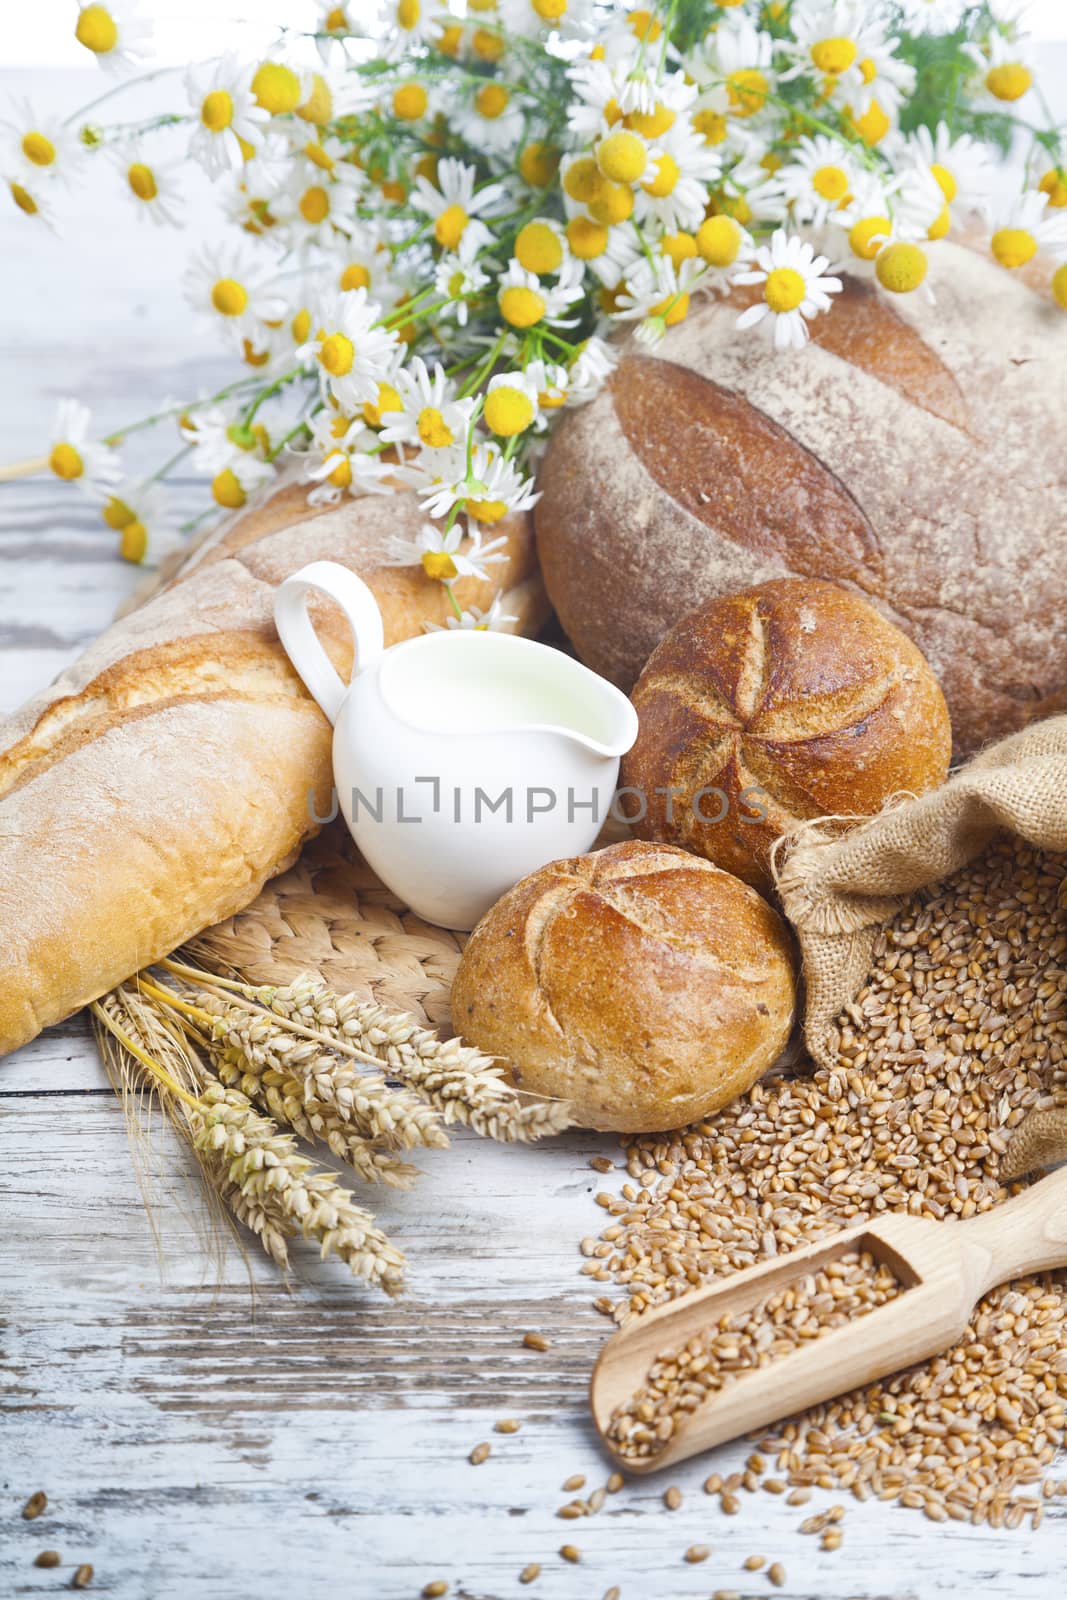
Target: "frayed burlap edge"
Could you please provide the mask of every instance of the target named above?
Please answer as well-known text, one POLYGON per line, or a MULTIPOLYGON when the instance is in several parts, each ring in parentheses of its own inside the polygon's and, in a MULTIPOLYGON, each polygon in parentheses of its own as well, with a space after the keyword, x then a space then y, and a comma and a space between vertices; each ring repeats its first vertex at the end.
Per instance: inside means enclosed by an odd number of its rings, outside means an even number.
POLYGON ((1067 715, 1045 721, 990 747, 938 789, 920 798, 897 799, 879 815, 842 834, 842 819, 825 818, 808 823, 782 842, 776 861, 776 881, 786 915, 798 934, 806 983, 804 1027, 808 1050, 819 1065, 832 1066, 835 1022, 843 1007, 853 1000, 869 971, 878 930, 913 892, 951 874, 980 852, 1000 830, 1008 830, 1040 848, 1067 852, 1067 715))

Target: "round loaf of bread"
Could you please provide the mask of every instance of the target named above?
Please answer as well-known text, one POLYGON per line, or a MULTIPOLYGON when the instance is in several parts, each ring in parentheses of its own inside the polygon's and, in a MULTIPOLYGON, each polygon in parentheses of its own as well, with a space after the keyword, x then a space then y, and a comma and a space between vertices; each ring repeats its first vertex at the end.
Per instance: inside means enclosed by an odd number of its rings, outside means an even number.
POLYGON ((1061 706, 1067 675, 1062 619, 1067 600, 1067 315, 985 253, 945 240, 930 261, 936 305, 917 295, 891 297, 852 277, 830 311, 813 319, 809 349, 782 356, 736 325, 740 301, 706 299, 652 351, 631 341, 602 395, 555 430, 541 471, 535 520, 544 578, 562 623, 584 661, 628 690, 666 630, 699 603, 781 575, 828 578, 867 598, 921 647, 945 693, 961 755, 1061 706))
POLYGON ((602 1130, 645 1132, 678 1128, 711 1113, 747 1089, 777 1058, 788 1040, 794 1016, 795 992, 790 938, 781 919, 752 889, 707 862, 676 848, 631 840, 588 855, 554 862, 523 879, 489 911, 471 934, 454 981, 451 1001, 454 1026, 476 1047, 507 1060, 519 1087, 569 1101, 579 1124, 602 1130))
POLYGON ((621 802, 638 836, 684 846, 766 892, 774 887, 769 857, 774 841, 804 819, 830 814, 873 815, 896 792, 920 793, 944 783, 951 760, 951 729, 944 697, 922 654, 908 638, 864 601, 834 584, 783 578, 701 606, 672 628, 651 656, 632 694, 640 725, 637 741, 623 761, 621 802))

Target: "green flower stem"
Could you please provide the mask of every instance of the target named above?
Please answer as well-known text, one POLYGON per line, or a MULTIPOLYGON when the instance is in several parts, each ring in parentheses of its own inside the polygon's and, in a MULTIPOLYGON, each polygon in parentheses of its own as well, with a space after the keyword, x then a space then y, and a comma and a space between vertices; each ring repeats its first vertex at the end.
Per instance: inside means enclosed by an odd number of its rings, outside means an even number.
POLYGON ((136 85, 152 81, 164 75, 182 70, 177 66, 163 66, 132 78, 125 79, 115 84, 103 93, 65 119, 64 126, 74 124, 114 96, 136 85))

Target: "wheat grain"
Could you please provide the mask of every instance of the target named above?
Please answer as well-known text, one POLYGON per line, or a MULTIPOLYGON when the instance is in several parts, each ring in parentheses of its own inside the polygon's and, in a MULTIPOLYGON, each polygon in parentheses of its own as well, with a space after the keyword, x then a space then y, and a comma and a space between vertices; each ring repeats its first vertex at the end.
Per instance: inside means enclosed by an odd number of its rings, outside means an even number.
POLYGON ((36 1520, 48 1506, 47 1496, 44 1491, 39 1490, 32 1494, 27 1500, 23 1506, 21 1514, 24 1520, 36 1520))

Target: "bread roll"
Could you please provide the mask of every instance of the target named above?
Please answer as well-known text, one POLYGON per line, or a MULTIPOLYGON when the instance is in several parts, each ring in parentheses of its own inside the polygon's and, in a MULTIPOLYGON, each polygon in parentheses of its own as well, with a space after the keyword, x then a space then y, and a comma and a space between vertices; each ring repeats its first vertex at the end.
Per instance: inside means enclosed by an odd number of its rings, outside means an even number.
MULTIPOLYGON (((414 537, 425 519, 413 493, 351 500, 326 511, 308 507, 305 488, 290 480, 264 501, 227 519, 161 594, 114 625, 45 692, 0 724, 0 1051, 11 1050, 210 924, 234 913, 254 899, 265 880, 288 865, 316 827, 309 801, 320 816, 329 811, 332 730, 285 657, 271 621, 272 592, 283 578, 311 560, 332 559, 356 569, 372 587, 383 611, 387 644, 420 631, 425 620, 444 622, 449 610, 443 588, 421 570, 384 565, 390 535, 414 537)), ((524 632, 537 629, 546 612, 527 518, 513 518, 499 527, 508 536, 507 559, 492 568, 492 581, 462 580, 454 586, 461 603, 487 605, 498 584, 524 632)), ((351 639, 340 612, 324 600, 313 607, 322 640, 342 676, 351 669, 351 639)))
POLYGON ((795 998, 790 938, 780 918, 754 891, 736 879, 682 850, 630 840, 592 854, 555 862, 523 879, 484 916, 467 943, 452 989, 453 1025, 478 1048, 507 1059, 521 1088, 571 1101, 577 1122, 596 1129, 641 1132, 679 1128, 717 1109, 748 1088, 782 1052, 792 1027, 795 998))
POLYGON ((868 604, 835 584, 784 578, 708 603, 678 623, 654 651, 632 694, 640 725, 637 741, 622 763, 621 784, 638 792, 620 797, 638 837, 676 843, 705 857, 766 893, 774 887, 769 855, 775 840, 803 820, 828 814, 873 815, 897 792, 922 793, 945 782, 951 756, 951 732, 945 699, 919 649, 868 604))
POLYGON ((628 690, 663 634, 697 604, 771 578, 794 575, 834 580, 870 601, 920 646, 945 693, 961 755, 1062 705, 1067 673, 1062 618, 1067 602, 1067 319, 1061 309, 984 254, 945 240, 930 261, 936 305, 917 295, 891 297, 851 277, 830 311, 813 319, 811 347, 783 357, 735 324, 742 299, 705 300, 652 351, 630 342, 606 391, 554 432, 539 478, 538 546, 549 595, 581 658, 628 690))

